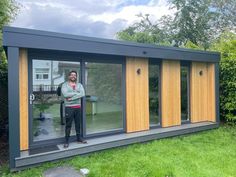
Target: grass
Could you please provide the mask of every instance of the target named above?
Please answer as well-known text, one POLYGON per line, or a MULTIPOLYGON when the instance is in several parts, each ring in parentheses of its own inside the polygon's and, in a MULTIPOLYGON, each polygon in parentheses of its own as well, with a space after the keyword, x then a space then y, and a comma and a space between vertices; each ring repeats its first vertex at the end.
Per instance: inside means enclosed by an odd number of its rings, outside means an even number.
POLYGON ((78 170, 81 168, 88 168, 90 171, 89 177, 167 177, 236 177, 236 127, 230 127, 225 125, 217 129, 189 135, 153 141, 143 144, 137 144, 128 146, 121 148, 117 148, 91 154, 83 157, 79 156, 72 158, 52 163, 46 163, 38 167, 10 174, 6 166, 2 168, 2 176, 23 177, 34 176, 42 176, 42 173, 47 169, 58 166, 71 166, 78 170))

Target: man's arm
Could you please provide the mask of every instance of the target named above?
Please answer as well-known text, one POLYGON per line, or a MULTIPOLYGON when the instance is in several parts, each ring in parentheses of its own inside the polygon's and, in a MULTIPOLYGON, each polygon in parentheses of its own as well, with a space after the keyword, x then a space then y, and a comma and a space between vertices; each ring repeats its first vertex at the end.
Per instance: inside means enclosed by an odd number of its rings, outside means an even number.
POLYGON ((83 87, 82 84, 79 84, 79 89, 77 89, 77 91, 75 95, 68 99, 71 100, 75 100, 80 98, 84 96, 85 96, 85 92, 83 87))
POLYGON ((67 83, 64 83, 62 86, 61 91, 64 97, 66 98, 70 98, 74 96, 75 94, 76 96, 76 92, 69 92, 66 86, 67 83))

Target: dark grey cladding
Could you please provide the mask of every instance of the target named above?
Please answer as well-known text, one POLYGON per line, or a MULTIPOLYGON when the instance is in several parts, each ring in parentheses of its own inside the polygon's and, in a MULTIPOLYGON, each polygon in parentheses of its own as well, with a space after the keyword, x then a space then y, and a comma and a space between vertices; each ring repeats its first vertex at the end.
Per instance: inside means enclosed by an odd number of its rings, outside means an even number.
POLYGON ((123 41, 114 40, 108 39, 104 39, 89 37, 73 35, 51 32, 20 28, 10 27, 3 27, 3 46, 7 47, 8 46, 23 48, 40 49, 54 50, 59 51, 78 52, 94 54, 112 55, 123 56, 139 57, 163 59, 175 60, 196 61, 215 62, 219 62, 220 58, 220 53, 216 52, 211 52, 181 48, 161 46, 123 41))

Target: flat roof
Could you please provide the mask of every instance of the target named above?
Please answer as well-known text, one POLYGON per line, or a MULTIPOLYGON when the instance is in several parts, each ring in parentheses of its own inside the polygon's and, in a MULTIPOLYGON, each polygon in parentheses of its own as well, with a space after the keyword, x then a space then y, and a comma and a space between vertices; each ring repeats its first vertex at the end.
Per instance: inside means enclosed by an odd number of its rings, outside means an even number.
POLYGON ((76 52, 93 54, 112 55, 132 57, 151 58, 165 59, 174 60, 197 61, 214 62, 219 62, 220 58, 220 53, 182 48, 162 46, 132 42, 108 39, 104 39, 98 38, 67 34, 52 32, 37 30, 21 28, 5 26, 3 29, 3 47, 13 47, 33 49, 51 50, 71 52, 76 52))

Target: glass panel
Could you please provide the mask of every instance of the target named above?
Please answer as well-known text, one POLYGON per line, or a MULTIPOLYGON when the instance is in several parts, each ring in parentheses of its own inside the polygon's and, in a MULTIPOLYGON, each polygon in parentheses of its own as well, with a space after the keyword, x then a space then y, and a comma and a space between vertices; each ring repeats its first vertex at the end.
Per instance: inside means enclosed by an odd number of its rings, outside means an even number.
POLYGON ((181 120, 184 121, 190 120, 189 119, 188 113, 189 115, 188 108, 188 67, 186 66, 181 66, 181 120))
MULTIPOLYGON (((33 137, 33 141, 38 141, 59 138, 65 136, 65 130, 64 110, 61 98, 57 95, 57 91, 58 85, 62 83, 67 80, 67 78, 69 71, 74 70, 79 74, 80 66, 80 62, 74 62, 60 61, 38 60, 34 59, 32 63, 32 69, 33 73, 32 79, 33 83, 33 94, 35 95, 35 99, 32 106, 33 110, 33 125, 32 129, 33 137), (62 118, 60 115, 60 111, 62 111, 62 118)), ((74 124, 71 130, 71 135, 75 135, 74 124)))
POLYGON ((155 64, 149 64, 149 112, 150 122, 150 126, 152 126, 160 124, 159 111, 159 65, 155 64))
POLYGON ((48 79, 48 74, 43 74, 43 79, 48 79))
POLYGON ((122 100, 122 64, 93 63, 86 63, 85 79, 86 99, 86 134, 102 132, 117 129, 123 128, 123 118, 122 111, 123 113, 122 100))
POLYGON ((36 74, 36 79, 41 79, 41 75, 40 74, 36 74))
POLYGON ((35 68, 35 72, 38 73, 49 73, 49 69, 47 68, 35 68))

